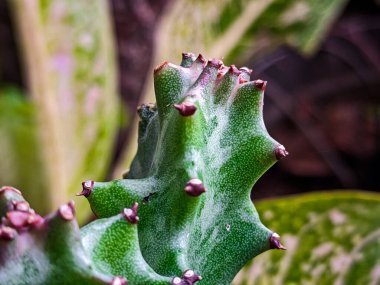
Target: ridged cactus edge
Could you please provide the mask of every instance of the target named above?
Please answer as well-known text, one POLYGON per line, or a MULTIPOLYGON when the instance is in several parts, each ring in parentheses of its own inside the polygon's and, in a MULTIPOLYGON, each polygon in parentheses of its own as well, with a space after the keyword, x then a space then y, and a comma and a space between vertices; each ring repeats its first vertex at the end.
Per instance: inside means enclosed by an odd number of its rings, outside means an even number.
POLYGON ((129 170, 122 179, 109 182, 84 181, 80 194, 87 198, 97 219, 79 230, 75 217, 74 206, 72 202, 62 206, 55 213, 43 218, 34 212, 18 190, 11 187, 3 187, 0 191, 0 214, 2 218, 0 229, 0 284, 115 284, 190 285, 196 283, 205 285, 230 284, 234 277, 247 261, 270 248, 285 249, 276 234, 262 224, 250 197, 252 187, 262 174, 276 162, 288 154, 283 146, 270 137, 263 122, 263 97, 267 82, 260 80, 250 81, 251 69, 225 66, 221 60, 214 59, 206 61, 202 56, 184 52, 181 64, 175 65, 165 61, 154 69, 154 82, 157 103, 144 105, 138 108, 139 122, 138 150, 129 170))

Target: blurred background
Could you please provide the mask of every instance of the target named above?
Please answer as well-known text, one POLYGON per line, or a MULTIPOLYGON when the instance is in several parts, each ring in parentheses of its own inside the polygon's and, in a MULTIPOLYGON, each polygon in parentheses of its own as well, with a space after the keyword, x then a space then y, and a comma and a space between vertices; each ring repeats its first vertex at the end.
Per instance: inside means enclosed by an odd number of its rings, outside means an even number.
MULTIPOLYGON (((74 198, 74 194, 80 191, 82 181, 89 179, 100 181, 117 178, 127 169, 136 150, 137 130, 136 108, 140 103, 155 102, 151 70, 164 59, 179 64, 182 52, 202 53, 206 58, 223 58, 225 65, 236 64, 254 69, 252 78, 267 80, 264 115, 269 134, 286 146, 291 155, 276 165, 258 182, 252 195, 256 200, 324 190, 320 196, 300 196, 288 202, 302 208, 304 220, 298 223, 309 223, 311 208, 329 212, 334 205, 343 205, 331 214, 330 225, 334 225, 334 218, 350 217, 357 210, 363 214, 355 219, 368 221, 368 225, 348 248, 352 248, 380 227, 379 222, 369 222, 380 206, 378 197, 380 168, 378 163, 380 155, 380 2, 373 0, 227 0, 220 1, 184 0, 96 0, 92 1, 62 0, 0 0, 0 185, 12 185, 20 189, 36 210, 45 215, 70 199, 75 199, 80 223, 87 221, 91 213, 85 199, 74 198), (353 192, 346 189, 370 190, 374 193, 353 192), (352 212, 354 200, 361 208, 352 212), (362 209, 373 209, 367 213, 362 209)), ((371 265, 378 264, 371 272, 361 271, 356 276, 375 276, 361 284, 380 284, 380 261, 373 256, 371 265)), ((341 258, 336 261, 339 269, 354 265, 354 259, 341 258)), ((333 276, 334 271, 320 268, 313 276, 333 276)), ((290 223, 297 214, 294 207, 282 224, 290 223)), ((329 246, 322 247, 322 259, 333 253, 329 246)), ((370 251, 380 256, 379 243, 370 251)), ((263 201, 260 207, 273 207, 272 202, 263 201)), ((262 217, 270 223, 272 213, 262 217)), ((244 284, 251 284, 249 279, 240 278, 244 284)), ((279 267, 265 270, 279 271, 284 269, 279 267)), ((380 240, 380 233, 376 233, 374 240, 380 240)), ((253 275, 261 273, 256 267, 253 275)), ((322 284, 333 284, 327 279, 322 284)), ((265 278, 262 284, 271 283, 265 278)), ((341 276, 340 284, 346 284, 341 276)), ((348 235, 352 232, 341 230, 348 235)))

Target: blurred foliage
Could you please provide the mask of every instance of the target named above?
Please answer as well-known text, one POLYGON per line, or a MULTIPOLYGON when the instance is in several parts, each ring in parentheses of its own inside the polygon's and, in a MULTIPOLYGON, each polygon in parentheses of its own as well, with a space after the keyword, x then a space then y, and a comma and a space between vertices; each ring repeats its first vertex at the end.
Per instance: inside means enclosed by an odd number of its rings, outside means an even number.
POLYGON ((258 55, 272 51, 280 45, 286 43, 307 54, 314 52, 319 45, 324 35, 347 1, 343 0, 233 0, 213 1, 195 0, 189 1, 179 0, 174 3, 167 16, 160 36, 159 49, 160 59, 163 54, 165 59, 174 60, 172 56, 184 51, 198 51, 217 58, 224 57, 227 64, 235 63, 240 65, 253 55, 258 55))
MULTIPOLYGON (((70 199, 80 188, 81 182, 89 178, 103 180, 105 176, 108 166, 117 124, 118 113, 113 39, 107 2, 103 1, 29 1, 19 0, 10 2, 15 24, 18 29, 18 37, 24 60, 24 68, 27 78, 30 92, 29 97, 13 96, 14 92, 5 91, 7 96, 1 98, 0 144, 7 147, 0 147, 0 157, 5 158, 1 165, 0 180, 2 185, 6 184, 21 188, 34 207, 43 214, 48 212, 70 199)), ((78 209, 86 209, 79 212, 79 220, 88 215, 88 205, 84 200, 80 199, 78 209)))
POLYGON ((380 219, 380 195, 363 192, 335 192, 312 194, 306 194, 295 197, 269 200, 257 203, 257 209, 260 214, 261 219, 268 227, 281 234, 281 238, 287 248, 287 252, 272 251, 258 256, 245 267, 235 279, 233 284, 238 285, 269 284, 334 284, 339 285, 348 284, 380 284, 380 219))

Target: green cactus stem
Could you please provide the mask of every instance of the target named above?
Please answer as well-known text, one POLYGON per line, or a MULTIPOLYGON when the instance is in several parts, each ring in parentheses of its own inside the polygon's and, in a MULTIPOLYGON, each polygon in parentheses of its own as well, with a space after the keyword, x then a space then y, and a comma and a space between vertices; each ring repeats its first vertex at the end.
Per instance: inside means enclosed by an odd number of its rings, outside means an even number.
MULTIPOLYGON (((72 204, 61 207, 53 218, 38 218, 38 224, 47 225, 41 227, 28 224, 28 218, 20 218, 30 230, 20 232, 18 227, 8 223, 10 212, 6 212, 7 219, 2 230, 7 249, 15 247, 20 235, 37 240, 34 231, 41 231, 52 238, 40 241, 41 247, 25 254, 31 262, 43 257, 51 268, 56 268, 58 260, 71 270, 75 278, 82 278, 85 285, 106 282, 136 284, 160 284, 190 285, 197 282, 202 285, 230 284, 234 277, 247 261, 270 248, 285 249, 278 236, 262 224, 250 198, 251 188, 264 172, 277 161, 288 154, 283 146, 270 137, 265 127, 262 114, 263 96, 267 82, 260 80, 249 81, 251 72, 248 68, 227 67, 219 60, 214 59, 207 61, 200 55, 185 53, 180 66, 164 62, 155 69, 154 76, 157 105, 143 105, 137 110, 140 118, 137 155, 124 179, 107 182, 83 181, 81 195, 86 197, 98 219, 81 229, 81 243, 78 230, 73 217, 74 213, 72 204), (50 222, 56 226, 50 235, 50 222), (74 242, 70 247, 65 242, 70 239, 74 242), (62 238, 57 241, 57 234, 62 238)), ((5 266, 15 259, 19 267, 22 260, 10 249, 5 266)), ((50 274, 67 282, 61 271, 44 269, 50 274)), ((22 201, 20 193, 14 192, 18 199, 22 201)), ((0 268, 0 282, 2 277, 4 270, 0 268)), ((7 198, 11 204, 13 198, 7 198)))

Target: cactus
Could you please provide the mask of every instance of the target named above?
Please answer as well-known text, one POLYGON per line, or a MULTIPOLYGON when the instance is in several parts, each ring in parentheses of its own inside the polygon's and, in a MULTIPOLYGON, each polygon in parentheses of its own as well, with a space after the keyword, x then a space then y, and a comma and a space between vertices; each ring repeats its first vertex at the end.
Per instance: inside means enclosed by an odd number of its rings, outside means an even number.
POLYGON ((28 284, 29 279, 34 284, 111 284, 164 284, 187 285, 196 283, 206 285, 229 284, 245 263, 253 257, 271 248, 284 249, 277 234, 268 229, 262 224, 250 198, 251 188, 263 173, 278 160, 288 155, 285 148, 270 137, 265 128, 262 115, 263 99, 266 82, 261 80, 249 81, 251 70, 245 68, 227 67, 219 60, 214 59, 207 61, 200 55, 185 53, 180 66, 164 62, 155 68, 154 76, 157 105, 143 105, 137 110, 141 119, 139 125, 138 151, 129 171, 122 179, 103 183, 91 181, 83 181, 81 195, 86 197, 98 219, 79 230, 74 218, 74 208, 72 203, 61 206, 55 214, 42 218, 31 210, 18 191, 10 187, 2 188, 0 193, 3 221, 0 232, 0 284, 28 284))

